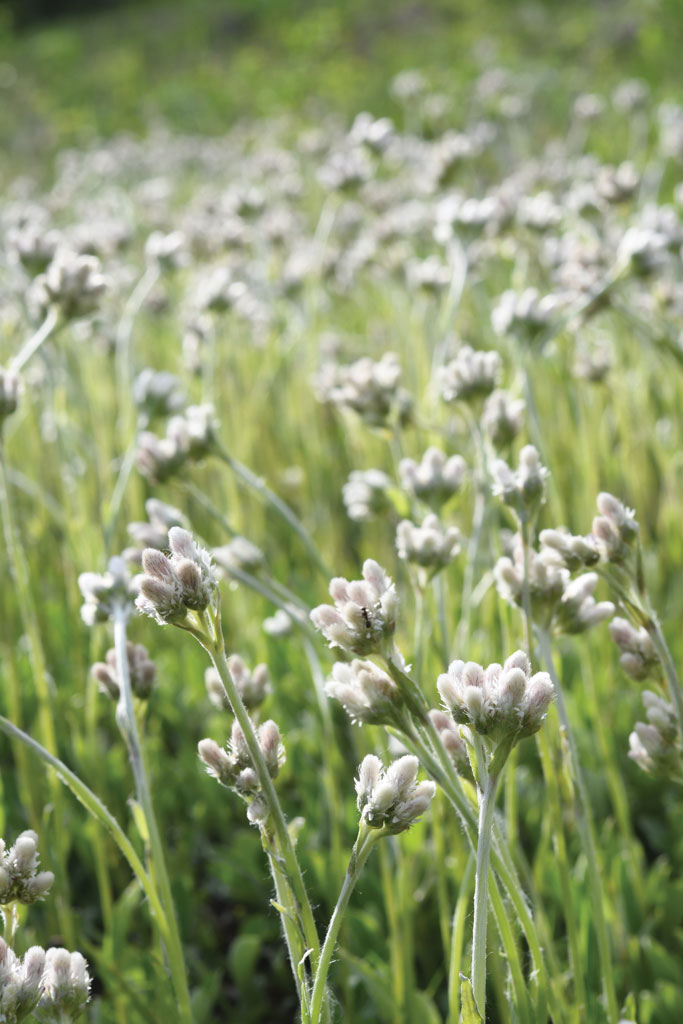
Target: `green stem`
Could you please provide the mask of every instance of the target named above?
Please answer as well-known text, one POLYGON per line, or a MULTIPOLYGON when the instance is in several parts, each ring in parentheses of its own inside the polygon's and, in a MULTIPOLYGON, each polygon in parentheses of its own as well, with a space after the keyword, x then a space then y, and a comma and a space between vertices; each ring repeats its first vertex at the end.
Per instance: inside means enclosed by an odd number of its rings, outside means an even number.
POLYGON ((172 980, 179 1008, 179 1018, 191 1024, 193 1018, 186 969, 171 887, 165 859, 164 850, 155 814, 134 708, 127 650, 127 608, 120 606, 114 610, 114 635, 117 672, 120 688, 120 695, 116 711, 116 720, 127 746, 136 788, 137 798, 143 813, 149 837, 150 853, 154 879, 164 908, 168 928, 167 953, 172 980))
POLYGON ((472 984, 475 1001, 482 1019, 485 1020, 486 989, 486 964, 488 901, 488 884, 493 818, 498 785, 500 774, 487 777, 483 790, 479 790, 479 814, 475 882, 472 963, 472 984))
POLYGON ((577 820, 578 829, 587 865, 590 892, 602 977, 602 984, 607 1006, 609 1024, 617 1024, 619 1017, 609 935, 605 915, 603 890, 595 841, 594 826, 577 746, 569 718, 561 685, 554 666, 549 634, 546 630, 538 629, 537 634, 543 660, 552 679, 561 727, 567 742, 575 785, 577 820))
POLYGON ((449 1009, 448 1024, 459 1024, 460 1008, 460 975, 463 962, 464 933, 467 914, 475 873, 475 857, 470 853, 461 882, 453 918, 450 948, 449 978, 448 989, 448 1003, 449 1009))
POLYGON ((18 353, 10 362, 9 367, 11 371, 18 373, 51 335, 59 323, 59 308, 55 304, 49 309, 43 322, 33 336, 26 341, 18 353))
POLYGON ((342 922, 350 897, 366 860, 379 833, 368 830, 361 824, 338 899, 328 926, 315 975, 311 1000, 310 1024, 319 1024, 329 968, 342 922))
POLYGON ((0 907, 0 916, 2 916, 4 937, 5 941, 9 947, 13 947, 19 923, 18 907, 16 901, 10 904, 0 907))
POLYGON ((297 905, 297 912, 311 957, 312 969, 316 969, 320 953, 319 940, 308 895, 284 814, 265 761, 251 720, 229 671, 220 622, 220 613, 216 613, 215 640, 204 644, 224 687, 225 693, 237 721, 244 735, 252 763, 268 806, 277 844, 297 905))

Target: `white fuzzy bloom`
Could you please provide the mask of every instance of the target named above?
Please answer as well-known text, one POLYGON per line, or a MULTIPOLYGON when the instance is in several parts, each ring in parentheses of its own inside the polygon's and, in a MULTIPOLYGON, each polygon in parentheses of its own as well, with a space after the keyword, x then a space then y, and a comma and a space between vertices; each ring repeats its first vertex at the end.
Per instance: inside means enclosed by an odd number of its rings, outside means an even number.
POLYGON ((443 527, 437 515, 431 513, 424 518, 422 525, 417 525, 409 520, 403 520, 398 524, 396 534, 396 545, 399 558, 424 569, 430 570, 432 574, 447 566, 456 556, 460 549, 460 531, 455 527, 443 527))
POLYGON ((481 423, 483 431, 490 439, 493 445, 497 449, 505 448, 512 442, 522 428, 525 403, 522 399, 514 399, 506 390, 498 389, 489 395, 486 400, 482 414, 481 423))
POLYGON ((480 735, 488 736, 497 741, 510 736, 520 739, 533 734, 540 728, 554 694, 552 682, 548 674, 543 671, 532 676, 529 660, 523 652, 517 650, 502 666, 494 663, 485 669, 473 662, 454 661, 449 667, 448 672, 439 676, 437 686, 445 705, 455 722, 469 727, 480 735))
POLYGON ((41 983, 42 995, 34 1011, 35 1018, 42 1024, 70 1024, 78 1018, 89 1001, 91 981, 86 960, 79 952, 69 953, 66 949, 52 948, 46 954, 44 970, 41 983))
POLYGON ((491 314, 492 325, 497 334, 503 335, 517 332, 532 337, 553 321, 560 306, 560 299, 551 293, 543 296, 534 288, 528 288, 520 293, 510 290, 505 291, 500 297, 491 314))
POLYGON ((513 471, 503 459, 495 460, 490 470, 493 478, 492 493, 500 497, 504 503, 514 509, 522 521, 526 521, 535 514, 540 506, 545 500, 545 482, 549 475, 549 470, 541 463, 539 453, 533 445, 526 445, 520 452, 518 469, 513 471))
POLYGON ((408 754, 400 758, 385 769, 380 760, 373 755, 368 755, 361 764, 356 782, 357 804, 363 819, 370 828, 382 829, 385 834, 397 834, 409 828, 427 810, 436 791, 435 783, 429 781, 417 782, 419 763, 416 757, 408 754))
POLYGON ((398 607, 398 597, 394 583, 375 560, 367 559, 363 565, 363 579, 350 582, 343 578, 335 578, 331 581, 329 591, 335 603, 334 607, 324 604, 312 610, 310 617, 313 623, 323 634, 332 646, 337 646, 362 657, 374 653, 380 653, 391 639, 395 630, 398 607))
POLYGON ((33 296, 45 308, 56 304, 65 318, 70 319, 90 314, 96 310, 108 285, 107 279, 102 273, 99 259, 91 255, 82 255, 59 247, 44 274, 34 280, 33 296))
POLYGON ((325 689, 328 696, 339 701, 353 722, 360 724, 393 724, 401 699, 397 686, 390 677, 371 661, 356 659, 350 663, 338 662, 333 666, 332 677, 327 683, 325 689))
POLYGON ((217 588, 216 576, 209 553, 197 545, 189 532, 180 527, 172 527, 169 532, 170 557, 155 549, 145 549, 142 558, 143 574, 137 578, 140 592, 135 603, 141 612, 154 618, 161 624, 176 622, 184 619, 188 611, 203 611, 209 606, 217 588))
POLYGON ((370 425, 383 425, 395 408, 404 402, 404 397, 400 390, 401 366, 395 353, 387 352, 377 361, 364 357, 349 365, 343 366, 329 363, 324 366, 316 379, 316 388, 319 400, 354 410, 370 425))
POLYGON ((466 472, 466 461, 459 455, 448 456, 438 448, 431 446, 424 453, 419 463, 409 458, 403 458, 399 464, 399 474, 403 488, 413 495, 433 505, 443 504, 462 487, 466 472))
POLYGON ((469 401, 486 397, 494 390, 502 369, 502 359, 496 351, 475 351, 470 345, 463 345, 453 360, 437 370, 437 381, 442 397, 446 402, 469 401))
POLYGON ((387 493, 392 484, 391 480, 385 472, 372 468, 367 470, 355 470, 351 472, 349 477, 342 489, 342 499, 348 515, 353 521, 362 522, 369 521, 379 514, 386 510, 389 504, 387 493))
POLYGON ((636 628, 623 618, 615 618, 610 624, 609 630, 613 640, 622 652, 619 661, 623 669, 631 678, 641 681, 654 674, 659 666, 659 660, 650 636, 644 627, 636 628))

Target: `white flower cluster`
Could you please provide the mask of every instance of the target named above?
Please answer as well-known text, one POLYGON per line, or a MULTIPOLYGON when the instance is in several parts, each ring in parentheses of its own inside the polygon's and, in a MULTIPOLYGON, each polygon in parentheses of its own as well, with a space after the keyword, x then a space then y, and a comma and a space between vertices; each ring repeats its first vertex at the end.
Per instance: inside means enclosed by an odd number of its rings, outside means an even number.
POLYGON ((387 496, 387 491, 392 485, 391 480, 386 473, 378 469, 373 468, 366 470, 355 470, 351 472, 347 481, 342 487, 342 498, 349 518, 357 522, 364 522, 370 520, 387 509, 389 502, 387 496))
POLYGON ((514 509, 521 521, 526 523, 536 513, 545 499, 545 482, 549 475, 548 469, 542 465, 538 451, 533 445, 525 445, 520 452, 518 470, 513 470, 503 459, 496 459, 491 468, 493 494, 499 496, 504 503, 514 509))
MULTIPOLYGON (((561 556, 553 546, 543 546, 540 552, 530 549, 527 554, 528 587, 532 618, 538 626, 566 633, 580 633, 611 617, 615 609, 611 602, 596 602, 593 596, 599 577, 594 573, 586 573, 572 581, 561 556)), ((499 559, 494 568, 494 575, 500 596, 509 603, 522 608, 524 597, 524 555, 521 539, 517 537, 511 557, 505 556, 499 559)))
MULTIPOLYGON (((271 691, 270 673, 266 664, 262 663, 250 669, 239 655, 233 653, 228 660, 228 667, 233 681, 247 710, 253 710, 260 706, 271 691)), ((210 666, 205 672, 205 684, 208 696, 212 703, 219 708, 223 708, 229 705, 223 684, 216 669, 210 666)))
POLYGON ((209 553, 197 545, 189 532, 179 527, 172 527, 168 534, 171 554, 168 558, 163 552, 150 548, 144 550, 142 558, 143 574, 137 578, 140 592, 135 603, 141 612, 154 618, 161 624, 179 622, 191 611, 204 611, 210 604, 217 587, 217 582, 209 553))
POLYGON ((0 838, 0 906, 5 906, 16 901, 26 906, 43 899, 47 894, 54 881, 54 874, 49 871, 39 871, 38 836, 34 831, 28 830, 21 833, 11 847, 7 848, 4 841, 0 838))
POLYGON ((460 549, 460 531, 454 526, 444 527, 436 514, 430 513, 424 519, 420 526, 409 520, 403 520, 398 524, 396 534, 396 545, 399 558, 423 569, 430 570, 432 575, 447 566, 456 556, 460 549))
POLYGON ((598 495, 597 502, 599 514, 592 522, 592 535, 601 558, 606 562, 622 562, 628 558, 637 537, 638 529, 634 511, 625 507, 621 501, 609 493, 603 492, 598 495))
POLYGON ((138 592, 137 582, 131 578, 127 565, 121 556, 110 559, 107 572, 103 574, 88 572, 79 575, 78 582, 84 602, 81 608, 81 615, 84 622, 89 626, 106 621, 111 617, 117 607, 127 611, 131 611, 138 592))
POLYGON ((74 1024, 89 1002, 91 981, 87 963, 79 952, 71 953, 61 948, 52 948, 47 951, 37 946, 29 948, 20 960, 4 940, 0 938, 0 1019, 8 1024, 20 1024, 31 1015, 41 1024, 74 1024))
POLYGON ((235 569, 253 573, 262 568, 265 562, 265 555, 259 547, 247 538, 240 536, 235 536, 226 544, 212 550, 212 556, 219 567, 229 574, 235 569))
POLYGON ((64 248, 59 248, 44 273, 33 281, 32 297, 44 309, 56 304, 65 318, 69 319, 87 315, 96 310, 109 283, 102 273, 100 261, 96 256, 79 254, 64 248))
POLYGON ((396 724, 396 714, 401 702, 400 694, 394 681, 373 662, 354 658, 351 663, 337 662, 332 668, 332 677, 327 683, 325 689, 328 696, 340 702, 353 722, 359 724, 396 724))
POLYGON ((437 371, 437 381, 442 397, 446 402, 463 401, 467 402, 487 397, 496 387, 502 368, 502 362, 499 353, 495 351, 476 351, 469 345, 462 345, 455 358, 437 371))
POLYGON ((184 514, 179 510, 155 498, 150 498, 145 503, 145 508, 148 518, 148 522, 133 522, 127 525, 127 532, 136 545, 124 550, 123 556, 128 563, 136 565, 141 565, 142 553, 145 548, 154 548, 160 550, 169 549, 168 532, 173 526, 187 528, 188 523, 184 514))
POLYGON ((172 373, 165 371, 156 371, 148 367, 138 374, 132 383, 132 397, 139 414, 149 420, 159 417, 168 416, 181 410, 186 404, 185 394, 180 380, 172 373))
POLYGON ((210 454, 215 437, 216 425, 214 407, 209 404, 190 406, 180 415, 173 416, 168 422, 165 436, 161 438, 149 431, 142 431, 139 437, 136 461, 138 468, 143 475, 154 482, 163 482, 180 471, 188 461, 198 460, 210 454))
MULTIPOLYGON (((127 642, 127 657, 131 688, 134 695, 142 700, 147 700, 151 695, 156 679, 156 667, 144 645, 127 642)), ((116 653, 115 649, 110 649, 106 654, 104 662, 97 662, 92 665, 91 672, 94 679, 98 682, 100 691, 115 701, 119 700, 120 692, 120 686, 116 653)))
POLYGON ((523 651, 517 651, 507 659, 503 666, 494 662, 485 669, 477 663, 458 660, 451 663, 447 673, 439 676, 437 686, 446 707, 457 723, 468 726, 476 733, 496 741, 512 736, 519 739, 533 734, 540 728, 554 694, 553 684, 548 673, 540 672, 532 676, 530 663, 523 651))
POLYGON ((330 363, 324 365, 316 381, 319 400, 354 410, 370 425, 381 426, 385 424, 393 411, 405 412, 406 394, 400 388, 401 366, 395 353, 387 352, 377 361, 364 357, 349 365, 343 366, 330 363))
POLYGON ((623 618, 614 618, 609 627, 611 637, 621 651, 619 662, 623 670, 632 678, 638 681, 642 681, 653 675, 659 666, 659 660, 650 636, 644 627, 636 628, 623 618))
POLYGON ((497 389, 486 399, 481 418, 481 426, 483 431, 497 450, 503 449, 510 445, 522 428, 525 403, 522 399, 515 399, 506 391, 502 389, 497 389))
POLYGON ((645 690, 643 694, 643 702, 646 712, 647 723, 637 722, 633 731, 629 737, 629 755, 645 772, 665 778, 671 778, 683 783, 683 747, 680 742, 676 717, 672 705, 651 691, 645 690))
POLYGON ((462 487, 466 472, 466 461, 459 455, 448 456, 437 447, 431 446, 424 453, 419 463, 409 458, 402 458, 399 464, 399 474, 403 488, 416 497, 434 506, 443 504, 462 487))
POLYGON ((364 562, 362 571, 363 579, 351 582, 339 577, 331 580, 329 590, 336 606, 321 605, 311 611, 310 617, 315 627, 321 631, 331 646, 336 646, 362 657, 374 653, 381 653, 392 639, 395 630, 398 607, 398 597, 394 583, 376 561, 369 559, 364 562))
POLYGON ((357 805, 363 821, 371 828, 380 829, 387 834, 397 834, 407 829, 425 813, 436 792, 436 785, 430 781, 417 782, 419 762, 417 758, 408 754, 395 761, 386 770, 378 757, 368 754, 361 763, 356 781, 357 805))
MULTIPOLYGON (((252 824, 264 824, 268 816, 268 808, 260 786, 257 774, 253 766, 245 736, 239 724, 235 721, 232 728, 230 741, 226 749, 210 738, 202 739, 198 745, 198 754, 207 772, 222 785, 235 791, 249 804, 247 815, 252 824)), ((255 729, 260 750, 271 778, 276 778, 285 760, 285 752, 278 725, 273 721, 267 720, 255 729)))

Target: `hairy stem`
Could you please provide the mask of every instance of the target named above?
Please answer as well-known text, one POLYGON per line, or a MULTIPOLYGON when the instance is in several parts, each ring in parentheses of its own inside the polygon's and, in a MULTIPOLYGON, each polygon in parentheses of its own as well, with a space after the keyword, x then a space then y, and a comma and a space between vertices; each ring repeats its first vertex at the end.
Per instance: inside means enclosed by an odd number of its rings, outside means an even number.
POLYGON ((475 1001, 482 1019, 485 1020, 486 989, 486 961, 488 902, 488 883, 493 817, 500 774, 487 777, 482 790, 479 793, 479 815, 475 879, 472 966, 472 984, 475 1001))

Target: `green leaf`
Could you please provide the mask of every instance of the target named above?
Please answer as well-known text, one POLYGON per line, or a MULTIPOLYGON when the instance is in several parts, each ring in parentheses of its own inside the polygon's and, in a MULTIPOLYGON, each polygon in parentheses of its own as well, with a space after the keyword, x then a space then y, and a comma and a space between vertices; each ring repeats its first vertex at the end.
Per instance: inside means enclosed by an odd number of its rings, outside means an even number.
POLYGON ((461 1011, 460 1024, 482 1024, 482 1019, 478 1011, 475 1001, 470 979, 461 974, 461 1011))

